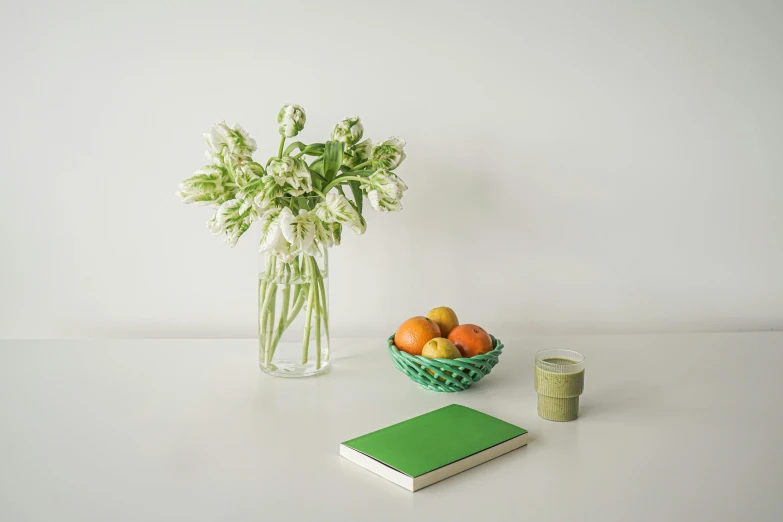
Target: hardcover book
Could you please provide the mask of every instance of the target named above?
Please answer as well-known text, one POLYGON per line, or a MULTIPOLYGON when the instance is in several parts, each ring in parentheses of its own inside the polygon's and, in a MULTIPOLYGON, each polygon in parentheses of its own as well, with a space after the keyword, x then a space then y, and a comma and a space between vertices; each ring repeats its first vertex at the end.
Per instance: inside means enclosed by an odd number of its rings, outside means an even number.
POLYGON ((528 435, 526 430, 491 416, 464 406, 453 404, 344 442, 340 446, 341 456, 411 491, 415 491, 495 458, 527 444, 528 435))

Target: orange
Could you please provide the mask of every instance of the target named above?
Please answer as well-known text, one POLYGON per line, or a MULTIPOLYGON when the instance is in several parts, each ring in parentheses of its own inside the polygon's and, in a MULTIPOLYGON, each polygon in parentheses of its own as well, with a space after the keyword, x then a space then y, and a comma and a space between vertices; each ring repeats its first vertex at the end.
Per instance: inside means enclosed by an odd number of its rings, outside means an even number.
POLYGON ((459 321, 455 313, 451 308, 442 306, 442 307, 433 308, 427 315, 427 317, 434 321, 439 326, 442 337, 447 337, 454 328, 459 325, 459 321))
POLYGON ((470 324, 464 324, 458 326, 452 330, 448 337, 461 353, 463 357, 471 357, 489 352, 493 347, 492 341, 488 333, 482 328, 476 325, 470 324))
POLYGON ((439 326, 427 317, 418 316, 406 320, 398 329, 394 338, 394 344, 399 350, 404 351, 412 355, 421 355, 424 345, 430 340, 441 336, 439 326))

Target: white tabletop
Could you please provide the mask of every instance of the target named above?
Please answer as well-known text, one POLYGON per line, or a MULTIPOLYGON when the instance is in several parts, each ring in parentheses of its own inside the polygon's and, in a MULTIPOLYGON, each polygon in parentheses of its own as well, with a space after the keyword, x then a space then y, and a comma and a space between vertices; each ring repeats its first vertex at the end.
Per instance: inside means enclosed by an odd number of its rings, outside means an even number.
POLYGON ((783 333, 732 334, 557 337, 506 339, 506 350, 494 372, 466 393, 446 394, 421 390, 392 366, 382 339, 334 341, 334 367, 328 375, 302 380, 273 379, 257 370, 254 340, 0 341, 0 521, 238 521, 329 520, 357 521, 584 520, 607 521, 783 520, 783 333), (530 445, 414 494, 338 457, 339 442, 454 402, 469 406, 529 429, 530 445), (548 347, 570 347, 586 355, 586 388, 579 420, 569 423, 548 422, 537 417, 532 365, 534 351, 548 347))

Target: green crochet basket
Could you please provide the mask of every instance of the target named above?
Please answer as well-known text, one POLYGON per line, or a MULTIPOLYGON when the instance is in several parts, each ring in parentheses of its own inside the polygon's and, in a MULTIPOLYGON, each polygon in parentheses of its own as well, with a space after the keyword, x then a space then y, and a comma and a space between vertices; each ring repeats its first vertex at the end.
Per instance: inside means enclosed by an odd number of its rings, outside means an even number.
POLYGON ((421 356, 415 356, 399 350, 394 346, 394 334, 387 341, 388 352, 395 366, 417 384, 426 389, 439 392, 456 392, 466 390, 491 372, 492 368, 497 365, 504 346, 501 341, 490 335, 494 348, 490 352, 470 358, 447 359, 441 358, 431 359, 421 356), (428 369, 436 375, 429 374, 428 369))

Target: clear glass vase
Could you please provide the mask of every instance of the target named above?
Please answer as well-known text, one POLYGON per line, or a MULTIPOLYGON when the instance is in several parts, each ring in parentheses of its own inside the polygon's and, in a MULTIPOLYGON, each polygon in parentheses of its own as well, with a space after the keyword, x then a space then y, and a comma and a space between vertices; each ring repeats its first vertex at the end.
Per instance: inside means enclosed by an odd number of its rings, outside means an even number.
POLYGON ((328 252, 326 248, 323 255, 318 257, 302 254, 290 262, 284 262, 272 255, 261 253, 258 283, 258 299, 259 363, 261 370, 271 375, 282 377, 306 377, 323 373, 329 369, 330 346, 328 302, 328 252))

